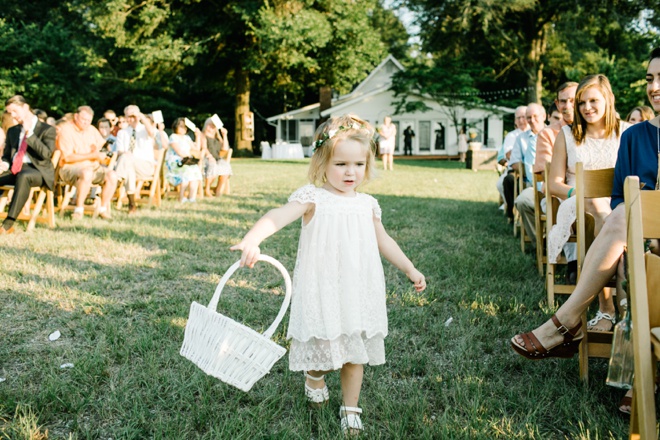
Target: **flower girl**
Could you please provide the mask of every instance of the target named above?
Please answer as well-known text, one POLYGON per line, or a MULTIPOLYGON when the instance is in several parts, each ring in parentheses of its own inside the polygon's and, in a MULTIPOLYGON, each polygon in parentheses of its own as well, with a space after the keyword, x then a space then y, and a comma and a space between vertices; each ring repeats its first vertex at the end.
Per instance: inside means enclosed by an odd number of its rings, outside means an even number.
POLYGON ((292 339, 289 356, 290 370, 306 372, 305 394, 311 405, 322 405, 330 399, 324 376, 331 371, 339 370, 343 398, 339 413, 342 431, 347 434, 357 434, 363 429, 360 417, 362 410, 357 406, 362 384, 364 364, 376 365, 385 364, 384 339, 388 332, 386 308, 385 279, 380 254, 406 274, 419 293, 426 288, 425 279, 385 230, 381 221, 381 210, 376 199, 355 189, 368 180, 374 168, 374 155, 372 146, 373 128, 366 122, 352 115, 330 118, 317 129, 308 177, 311 183, 297 190, 290 196, 288 203, 265 214, 232 250, 242 250, 241 265, 251 267, 255 264, 260 253, 259 245, 263 240, 302 216, 302 228, 294 273, 291 313, 287 337, 292 339))

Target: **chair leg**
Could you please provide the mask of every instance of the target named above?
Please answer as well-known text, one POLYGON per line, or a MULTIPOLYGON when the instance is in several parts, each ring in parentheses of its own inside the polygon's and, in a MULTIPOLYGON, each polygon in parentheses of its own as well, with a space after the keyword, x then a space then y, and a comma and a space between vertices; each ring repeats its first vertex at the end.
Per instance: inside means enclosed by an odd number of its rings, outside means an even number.
POLYGON ((68 206, 70 202, 75 188, 71 187, 68 185, 64 187, 64 194, 62 202, 60 203, 59 210, 60 217, 63 217, 65 210, 68 206))
POLYGON ((40 191, 37 201, 33 209, 32 214, 28 223, 26 230, 28 232, 33 230, 35 226, 37 219, 41 214, 42 207, 44 202, 46 198, 46 189, 40 191))
POLYGON ((588 385, 588 366, 589 360, 588 339, 587 322, 586 311, 581 314, 582 326, 584 336, 579 346, 579 375, 584 385, 588 385))
POLYGON ((46 190, 46 209, 47 221, 49 228, 55 228, 56 225, 55 220, 54 197, 54 193, 50 190, 46 190))

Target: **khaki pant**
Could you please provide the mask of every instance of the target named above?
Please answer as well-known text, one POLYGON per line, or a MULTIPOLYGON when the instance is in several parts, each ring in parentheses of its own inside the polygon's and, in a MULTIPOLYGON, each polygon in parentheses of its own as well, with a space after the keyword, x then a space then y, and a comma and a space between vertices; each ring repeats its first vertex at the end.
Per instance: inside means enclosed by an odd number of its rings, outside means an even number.
POLYGON ((136 190, 136 184, 137 180, 148 179, 152 177, 156 166, 153 162, 137 159, 129 152, 125 152, 120 155, 117 162, 115 171, 119 180, 124 180, 127 194, 134 194, 136 190))
POLYGON ((59 175, 66 184, 71 185, 75 185, 83 170, 91 168, 93 172, 92 184, 99 185, 104 182, 106 174, 109 170, 98 162, 84 165, 74 164, 66 164, 61 167, 59 171, 59 175))

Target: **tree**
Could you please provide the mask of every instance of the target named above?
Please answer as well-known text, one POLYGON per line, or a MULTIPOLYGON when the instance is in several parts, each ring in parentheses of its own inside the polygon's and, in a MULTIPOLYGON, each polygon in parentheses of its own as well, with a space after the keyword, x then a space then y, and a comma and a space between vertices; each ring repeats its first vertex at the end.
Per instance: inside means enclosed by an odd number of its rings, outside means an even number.
POLYGON ((634 29, 634 24, 643 10, 656 11, 659 4, 657 0, 590 2, 578 4, 567 0, 532 1, 526 0, 515 0, 504 2, 495 2, 484 0, 461 1, 457 0, 405 0, 406 4, 418 14, 424 50, 431 52, 441 59, 459 55, 470 56, 473 62, 493 69, 490 78, 510 87, 524 81, 528 89, 527 102, 540 102, 543 92, 546 66, 553 61, 551 55, 561 54, 565 50, 567 66, 575 63, 579 58, 580 50, 571 51, 571 46, 589 46, 603 44, 602 40, 592 40, 585 28, 590 27, 601 36, 606 35, 613 38, 606 40, 609 47, 605 48, 609 56, 615 55, 608 50, 618 50, 616 44, 617 28, 638 36, 640 29, 634 29))

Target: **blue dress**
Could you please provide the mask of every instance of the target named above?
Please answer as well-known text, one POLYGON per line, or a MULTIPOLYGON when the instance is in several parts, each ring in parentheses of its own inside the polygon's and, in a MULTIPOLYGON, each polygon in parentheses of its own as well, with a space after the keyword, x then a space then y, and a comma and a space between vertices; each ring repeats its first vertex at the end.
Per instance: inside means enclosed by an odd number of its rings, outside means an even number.
POLYGON ((627 176, 638 176, 643 186, 642 190, 654 190, 658 176, 658 163, 660 151, 660 129, 649 122, 645 121, 634 125, 628 129, 622 134, 615 170, 615 174, 611 202, 612 209, 624 202, 624 181, 627 176))

